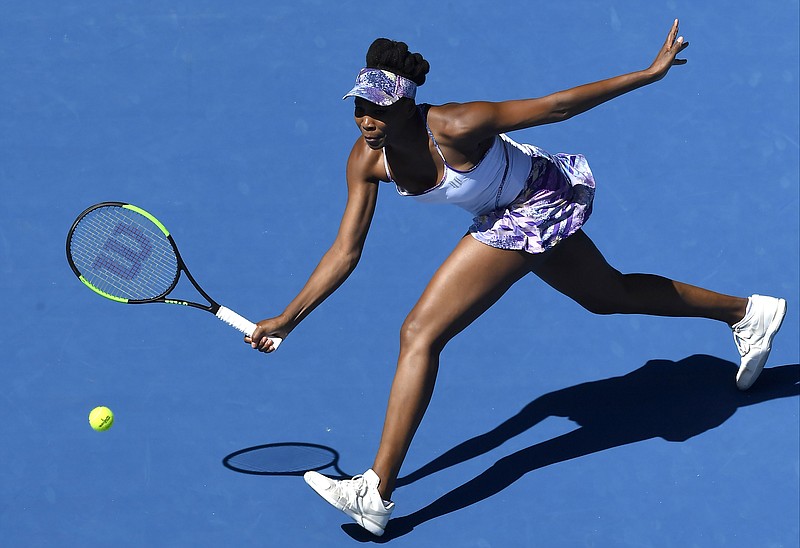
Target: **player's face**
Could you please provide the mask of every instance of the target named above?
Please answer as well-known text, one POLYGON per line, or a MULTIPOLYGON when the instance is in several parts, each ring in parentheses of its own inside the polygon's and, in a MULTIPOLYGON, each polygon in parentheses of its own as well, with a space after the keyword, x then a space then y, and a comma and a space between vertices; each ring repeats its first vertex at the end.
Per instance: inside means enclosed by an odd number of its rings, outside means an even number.
POLYGON ((375 150, 383 148, 390 139, 393 128, 397 128, 402 119, 402 114, 404 110, 399 103, 385 107, 370 102, 356 96, 354 115, 355 121, 368 146, 375 150))

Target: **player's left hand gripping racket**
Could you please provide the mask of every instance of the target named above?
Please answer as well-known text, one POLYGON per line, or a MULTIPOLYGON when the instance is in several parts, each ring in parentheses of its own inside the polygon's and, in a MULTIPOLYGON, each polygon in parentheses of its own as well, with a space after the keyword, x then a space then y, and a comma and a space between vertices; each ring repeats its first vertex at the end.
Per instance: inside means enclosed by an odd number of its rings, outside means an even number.
MULTIPOLYGON (((164 303, 188 306, 207 311, 250 337, 256 327, 254 323, 214 301, 193 278, 179 254, 177 246, 165 226, 151 214, 141 208, 121 202, 103 202, 90 207, 80 214, 71 227, 66 242, 67 259, 73 271, 84 284, 98 294, 114 301, 127 304, 164 303), (166 298, 178 283, 182 270, 196 289, 207 301, 207 305, 189 301, 166 298)), ((272 336, 273 347, 277 349, 283 339, 272 336)))

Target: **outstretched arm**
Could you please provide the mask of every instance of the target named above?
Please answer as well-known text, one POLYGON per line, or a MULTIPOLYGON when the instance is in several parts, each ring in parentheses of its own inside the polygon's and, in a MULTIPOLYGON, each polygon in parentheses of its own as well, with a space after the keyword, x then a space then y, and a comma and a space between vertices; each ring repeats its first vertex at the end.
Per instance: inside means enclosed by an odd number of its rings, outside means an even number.
POLYGON ((338 233, 332 245, 323 256, 300 292, 279 316, 260 321, 251 338, 245 336, 245 342, 250 344, 255 349, 265 352, 270 352, 274 349, 269 339, 270 334, 284 338, 309 314, 342 284, 354 270, 359 261, 375 209, 377 199, 378 181, 364 175, 365 171, 362 154, 354 150, 348 163, 348 199, 338 233))
POLYGON ((676 18, 665 41, 653 63, 646 69, 561 91, 539 98, 498 102, 476 102, 443 106, 441 115, 453 121, 443 133, 451 137, 455 146, 462 139, 469 141, 478 141, 497 134, 565 120, 628 92, 662 79, 673 65, 685 64, 686 60, 675 57, 689 45, 682 37, 678 37, 678 21, 676 18))

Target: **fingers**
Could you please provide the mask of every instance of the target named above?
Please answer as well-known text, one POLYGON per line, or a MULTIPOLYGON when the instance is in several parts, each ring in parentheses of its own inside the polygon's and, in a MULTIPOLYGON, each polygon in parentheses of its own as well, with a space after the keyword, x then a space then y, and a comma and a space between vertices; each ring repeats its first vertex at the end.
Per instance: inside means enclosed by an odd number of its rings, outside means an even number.
POLYGON ((266 335, 266 331, 258 326, 251 336, 244 336, 244 342, 250 345, 252 349, 267 353, 273 352, 278 347, 274 343, 273 339, 266 335))
POLYGON ((678 35, 679 25, 679 20, 676 18, 674 21, 667 38, 667 44, 670 48, 674 42, 677 35, 678 35))
POLYGON ((251 347, 261 352, 266 353, 270 353, 276 350, 276 346, 271 338, 266 336, 261 338, 257 345, 251 343, 251 347))
MULTIPOLYGON (((681 52, 688 47, 689 43, 688 41, 684 41, 684 38, 681 36, 677 38, 677 39, 673 47, 675 51, 674 54, 676 56, 681 52)), ((682 65, 687 63, 687 59, 680 59, 674 58, 672 65, 682 65)))
POLYGON ((672 46, 672 48, 677 50, 676 53, 684 50, 689 44, 689 42, 685 40, 683 36, 679 36, 675 41, 672 46))
POLYGON ((664 51, 671 51, 676 43, 676 37, 678 36, 679 24, 678 19, 675 19, 665 41, 664 46, 664 51))
POLYGON ((271 338, 266 336, 261 337, 261 338, 248 341, 253 349, 257 350, 261 352, 268 353, 273 352, 276 348, 275 344, 271 338))
POLYGON ((679 20, 675 19, 668 35, 665 45, 666 51, 673 56, 673 60, 672 65, 681 65, 686 64, 687 60, 685 59, 678 59, 674 58, 676 56, 689 46, 689 42, 685 40, 683 36, 678 36, 679 26, 679 20))

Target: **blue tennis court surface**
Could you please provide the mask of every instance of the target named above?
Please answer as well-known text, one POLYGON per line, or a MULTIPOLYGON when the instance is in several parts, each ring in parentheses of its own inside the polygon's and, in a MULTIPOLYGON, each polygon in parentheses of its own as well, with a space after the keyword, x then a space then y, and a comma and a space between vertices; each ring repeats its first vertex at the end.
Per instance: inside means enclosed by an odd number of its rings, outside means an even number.
POLYGON ((722 2, 453 2, 191 1, 159 2, 0 1, 0 267, 3 310, 0 334, 0 545, 12 547, 353 546, 374 541, 319 499, 299 478, 239 474, 222 463, 230 453, 271 443, 305 442, 334 448, 346 473, 359 474, 372 465, 398 349, 398 328, 434 271, 469 225, 470 217, 458 209, 410 203, 385 186, 361 265, 343 287, 301 325, 274 355, 250 352, 238 333, 203 312, 168 306, 123 306, 93 295, 71 274, 64 256, 65 235, 76 215, 94 202, 120 199, 148 209, 171 230, 192 273, 211 295, 254 321, 279 313, 301 286, 335 235, 346 195, 343 166, 356 135, 350 102, 342 102, 372 40, 380 35, 406 41, 433 65, 417 100, 431 103, 535 96, 648 66, 676 16, 680 18, 689 61, 661 81, 564 123, 515 134, 550 151, 585 153, 599 182, 595 211, 585 230, 619 270, 653 272, 727 293, 782 295, 790 306, 764 375, 750 392, 739 393, 733 384, 738 354, 726 326, 703 320, 591 315, 535 278, 525 279, 445 350, 434 399, 403 466, 393 519, 380 542, 409 547, 795 547, 800 545, 799 148, 798 1, 722 2), (117 421, 108 433, 93 432, 86 415, 97 404, 113 408, 117 421))

